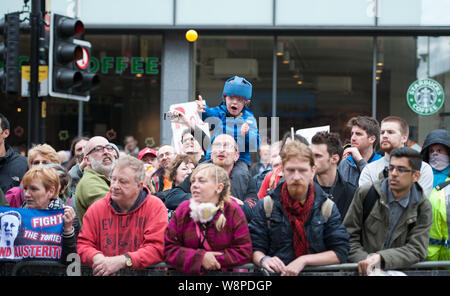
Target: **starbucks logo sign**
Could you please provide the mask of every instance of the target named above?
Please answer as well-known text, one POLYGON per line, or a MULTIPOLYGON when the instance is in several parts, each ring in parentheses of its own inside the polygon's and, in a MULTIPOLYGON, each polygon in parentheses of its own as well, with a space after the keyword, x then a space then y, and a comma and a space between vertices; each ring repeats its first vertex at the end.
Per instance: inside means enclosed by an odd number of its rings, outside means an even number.
POLYGON ((410 108, 416 113, 420 115, 431 115, 435 113, 443 106, 445 99, 444 92, 442 86, 436 81, 432 79, 422 79, 414 82, 409 86, 406 97, 407 103, 410 108))

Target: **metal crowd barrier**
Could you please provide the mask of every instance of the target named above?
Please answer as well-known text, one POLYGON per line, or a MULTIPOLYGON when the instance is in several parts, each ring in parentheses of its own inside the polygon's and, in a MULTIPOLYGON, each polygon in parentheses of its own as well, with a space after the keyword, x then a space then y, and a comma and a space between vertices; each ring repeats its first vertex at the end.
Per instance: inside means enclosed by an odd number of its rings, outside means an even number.
MULTIPOLYGON (((58 262, 46 261, 22 261, 18 262, 4 262, 0 263, 0 276, 63 276, 74 275, 70 266, 62 264, 58 262)), ((347 263, 334 265, 318 266, 314 267, 310 266, 306 267, 300 274, 300 276, 358 276, 357 263, 347 263)), ((405 270, 399 270, 410 276, 450 276, 450 261, 425 261, 413 265, 405 270)), ((163 262, 142 270, 121 270, 115 274, 118 276, 181 276, 186 275, 163 262)), ((205 276, 268 276, 277 274, 271 274, 266 270, 260 268, 253 264, 249 263, 239 267, 228 272, 214 271, 204 273, 205 276)), ((77 275, 86 276, 92 276, 92 271, 90 267, 82 264, 77 275)))

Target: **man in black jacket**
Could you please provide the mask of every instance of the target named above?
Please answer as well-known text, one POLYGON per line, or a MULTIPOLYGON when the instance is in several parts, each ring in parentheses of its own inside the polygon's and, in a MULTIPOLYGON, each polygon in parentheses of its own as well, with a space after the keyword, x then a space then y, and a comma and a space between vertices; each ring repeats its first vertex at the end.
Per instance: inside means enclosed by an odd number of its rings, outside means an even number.
POLYGON ((253 246, 253 263, 273 273, 279 273, 283 275, 298 275, 306 266, 336 264, 345 263, 349 249, 349 236, 341 222, 341 218, 336 206, 313 180, 315 169, 314 161, 311 149, 304 144, 296 141, 287 142, 280 154, 282 161, 282 170, 285 181, 280 182, 274 190, 269 192, 269 196, 259 200, 254 210, 253 220, 248 224, 253 246), (271 202, 272 207, 267 206, 271 202))
POLYGON ((316 174, 314 180, 329 196, 336 204, 343 220, 352 201, 352 200, 357 187, 349 182, 345 181, 338 169, 338 164, 342 157, 343 151, 342 145, 338 133, 319 132, 313 136, 311 148, 313 153, 316 169, 316 174))
POLYGON ((10 188, 14 187, 19 186, 23 176, 28 169, 27 159, 14 151, 12 147, 6 144, 6 139, 10 133, 10 125, 8 119, 4 115, 0 113, 0 187, 5 194, 10 188))
MULTIPOLYGON (((225 169, 228 173, 230 177, 231 189, 231 195, 239 204, 246 215, 247 221, 251 220, 253 213, 252 208, 256 205, 257 197, 257 193, 256 184, 248 171, 247 164, 241 161, 238 161, 239 157, 238 147, 234 138, 226 134, 223 134, 216 137, 211 148, 211 160, 207 160, 207 162, 211 162, 225 169)), ((176 208, 182 201, 187 200, 191 197, 190 188, 190 174, 180 185, 170 190, 165 199, 165 205, 170 210, 175 210, 176 208)))

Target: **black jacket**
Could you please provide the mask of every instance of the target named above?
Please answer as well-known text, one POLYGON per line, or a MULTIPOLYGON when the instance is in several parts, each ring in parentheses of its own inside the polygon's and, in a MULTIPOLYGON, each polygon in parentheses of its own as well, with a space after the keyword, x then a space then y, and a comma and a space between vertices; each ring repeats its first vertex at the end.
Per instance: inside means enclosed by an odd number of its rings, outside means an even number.
MULTIPOLYGON (((337 173, 335 182, 331 188, 328 196, 336 205, 340 213, 342 221, 343 220, 349 208, 354 196, 354 194, 357 188, 356 186, 349 182, 346 182, 343 177, 337 169, 337 173)), ((316 183, 317 181, 315 176, 316 183)))
MULTIPOLYGON (((257 191, 255 182, 249 173, 247 164, 243 161, 237 161, 230 174, 231 196, 232 196, 241 200, 245 203, 241 207, 248 221, 252 219, 253 212, 252 208, 256 205, 257 199, 257 191)), ((166 207, 170 210, 175 210, 182 201, 187 200, 191 197, 190 189, 191 185, 190 179, 191 173, 182 183, 172 189, 168 190, 164 200, 166 207)), ((211 160, 208 160, 204 163, 211 162, 211 160)))
MULTIPOLYGON (((293 232, 287 216, 280 201, 281 188, 284 182, 281 182, 273 191, 269 192, 274 202, 272 214, 270 218, 270 230, 265 216, 264 203, 263 199, 259 200, 254 210, 254 215, 252 220, 249 225, 249 228, 253 246, 253 251, 260 251, 266 255, 271 256, 277 256, 287 265, 296 258, 293 246, 293 232)), ((319 253, 330 250, 335 252, 341 263, 345 263, 349 252, 349 235, 344 227, 341 223, 341 217, 335 204, 333 207, 331 215, 326 223, 321 211, 322 203, 327 199, 327 194, 322 190, 318 184, 314 183, 315 195, 313 209, 304 225, 308 241, 310 254, 319 253)))
POLYGON ((12 147, 6 144, 6 153, 4 157, 0 157, 0 187, 5 194, 10 188, 19 186, 23 176, 28 169, 27 159, 14 151, 12 147))

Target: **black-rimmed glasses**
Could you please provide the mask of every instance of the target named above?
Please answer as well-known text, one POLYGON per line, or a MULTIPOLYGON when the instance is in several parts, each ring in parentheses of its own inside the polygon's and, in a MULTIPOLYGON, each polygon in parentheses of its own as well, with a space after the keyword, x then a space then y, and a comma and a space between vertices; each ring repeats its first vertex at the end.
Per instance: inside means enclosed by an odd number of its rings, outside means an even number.
POLYGON ((398 166, 389 165, 388 167, 388 171, 392 173, 394 170, 398 170, 396 171, 401 174, 409 172, 414 172, 415 170, 405 168, 405 167, 400 166, 396 167, 398 166))
POLYGON ((114 150, 113 146, 109 145, 104 145, 106 146, 101 145, 97 145, 99 146, 96 146, 89 151, 86 155, 86 156, 92 153, 93 152, 103 152, 105 150, 108 152, 113 152, 114 150))

